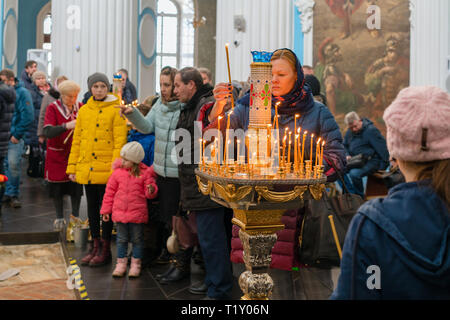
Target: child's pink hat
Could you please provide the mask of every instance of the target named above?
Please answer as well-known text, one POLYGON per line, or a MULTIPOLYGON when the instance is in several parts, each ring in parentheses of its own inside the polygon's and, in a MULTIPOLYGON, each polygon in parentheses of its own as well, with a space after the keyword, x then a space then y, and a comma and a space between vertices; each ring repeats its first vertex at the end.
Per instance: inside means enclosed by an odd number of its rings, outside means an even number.
POLYGON ((422 87, 409 87, 402 90, 394 101, 385 111, 383 117, 387 127, 387 141, 388 147, 391 157, 412 162, 426 162, 446 159, 450 159, 450 95, 441 89, 433 86, 424 86, 422 87))

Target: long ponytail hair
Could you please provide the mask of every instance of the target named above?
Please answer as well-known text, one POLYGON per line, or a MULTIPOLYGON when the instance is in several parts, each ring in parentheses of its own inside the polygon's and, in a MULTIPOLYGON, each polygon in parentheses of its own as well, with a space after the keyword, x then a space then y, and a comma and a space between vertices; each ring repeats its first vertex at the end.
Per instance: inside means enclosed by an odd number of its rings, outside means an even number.
POLYGON ((417 180, 431 179, 433 188, 436 192, 442 199, 446 203, 448 208, 450 209, 450 159, 445 159, 431 162, 423 163, 413 163, 419 168, 419 172, 417 174, 417 180))

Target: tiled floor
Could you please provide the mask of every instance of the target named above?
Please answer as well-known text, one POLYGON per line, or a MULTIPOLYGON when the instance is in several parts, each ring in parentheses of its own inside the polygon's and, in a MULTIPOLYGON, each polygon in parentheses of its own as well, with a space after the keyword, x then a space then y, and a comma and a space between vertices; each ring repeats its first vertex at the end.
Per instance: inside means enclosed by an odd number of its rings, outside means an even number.
MULTIPOLYGON (((203 271, 193 262, 192 266, 191 279, 186 279, 174 284, 166 285, 161 285, 154 279, 155 275, 164 272, 168 266, 166 265, 161 266, 155 265, 143 270, 140 278, 131 280, 127 278, 115 279, 111 276, 114 264, 99 268, 81 267, 81 272, 90 300, 97 300, 185 300, 195 300, 204 298, 204 296, 194 295, 188 292, 189 285, 199 283, 203 280, 203 271)), ((23 206, 19 209, 14 209, 4 204, 0 224, 0 232, 47 232, 52 230, 55 213, 52 200, 48 196, 41 179, 30 179, 24 172, 20 198, 23 206)), ((85 250, 79 249, 72 244, 67 244, 70 256, 78 261, 85 255, 85 250)), ((235 277, 232 299, 239 299, 242 295, 235 277)), ((86 203, 85 196, 82 200, 80 213, 82 220, 87 218, 86 203)), ((70 215, 70 200, 65 200, 66 216, 70 215)), ((113 244, 112 253, 115 260, 115 245, 113 244)))
MULTIPOLYGON (((143 271, 140 278, 131 280, 127 278, 119 279, 113 279, 111 275, 115 264, 99 268, 81 267, 81 272, 90 300, 197 300, 205 297, 189 293, 188 289, 191 284, 200 283, 204 276, 202 270, 192 262, 191 278, 169 285, 160 285, 155 279, 155 275, 164 272, 168 266, 153 265, 143 271)), ((13 209, 6 205, 3 206, 3 212, 0 222, 0 232, 47 232, 52 230, 55 213, 52 200, 48 196, 41 179, 30 179, 24 172, 20 199, 22 203, 21 209, 13 209)), ((275 283, 275 288, 272 299, 294 299, 293 295, 282 291, 290 292, 291 281, 285 282, 287 278, 277 279, 277 273, 274 269, 271 273, 275 283)), ((240 300, 242 293, 238 284, 238 278, 243 269, 242 265, 234 265, 234 282, 232 294, 232 300, 240 300)), ((85 250, 78 249, 72 244, 67 244, 70 256, 78 261, 85 255, 85 250)), ((87 218, 86 200, 84 196, 81 203, 80 215, 83 220, 87 218)), ((70 200, 65 200, 66 216, 70 215, 70 200)), ((333 279, 335 284, 339 273, 338 269, 333 272, 333 279)), ((115 247, 113 243, 112 252, 115 260, 115 247)))

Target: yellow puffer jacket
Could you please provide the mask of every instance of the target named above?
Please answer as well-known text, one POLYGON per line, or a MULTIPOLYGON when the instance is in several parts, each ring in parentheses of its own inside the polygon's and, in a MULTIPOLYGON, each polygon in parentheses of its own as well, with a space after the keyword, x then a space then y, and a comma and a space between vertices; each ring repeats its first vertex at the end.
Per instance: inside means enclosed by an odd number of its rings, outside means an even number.
POLYGON ((127 130, 126 120, 120 117, 119 110, 113 107, 119 104, 119 99, 110 93, 104 101, 96 101, 91 97, 87 103, 80 109, 74 133, 71 151, 68 162, 67 174, 75 174, 77 183, 82 184, 106 184, 112 172, 112 164, 115 159, 119 158, 121 149, 127 142, 127 130))

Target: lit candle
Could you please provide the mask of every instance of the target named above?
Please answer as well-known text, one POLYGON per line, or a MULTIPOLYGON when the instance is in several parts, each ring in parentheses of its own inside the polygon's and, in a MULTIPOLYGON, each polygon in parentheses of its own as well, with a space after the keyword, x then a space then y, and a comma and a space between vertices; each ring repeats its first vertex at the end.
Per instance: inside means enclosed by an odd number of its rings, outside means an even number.
POLYGON ((202 139, 203 140, 203 144, 202 148, 203 152, 202 157, 202 163, 204 166, 205 162, 205 154, 206 150, 205 152, 206 144, 206 140, 202 139))
MULTIPOLYGON (((229 82, 230 86, 232 85, 231 70, 230 66, 229 49, 229 43, 227 43, 226 46, 226 50, 227 62, 228 70, 229 82)), ((234 99, 232 95, 231 96, 232 110, 234 110, 234 99)))
POLYGON ((221 128, 220 123, 223 118, 224 117, 220 116, 218 118, 218 129, 217 144, 218 142, 217 150, 218 156, 217 154, 217 159, 218 159, 217 163, 220 164, 220 153, 221 149, 220 146, 221 128))
POLYGON ((286 145, 287 135, 285 135, 283 139, 283 150, 282 161, 284 165, 285 162, 285 155, 286 145))
POLYGON ((237 140, 237 160, 240 165, 240 140, 237 140))
POLYGON ((226 140, 225 148, 225 152, 224 156, 225 162, 227 165, 228 155, 228 150, 229 152, 228 145, 229 137, 230 119, 231 115, 233 112, 232 110, 228 115, 227 127, 226 132, 226 137, 225 142, 226 140))
POLYGON ((311 137, 311 145, 310 156, 311 164, 312 166, 313 154, 313 146, 314 140, 313 142, 314 138, 314 134, 312 134, 311 137))
POLYGON ((322 146, 321 154, 320 159, 320 165, 322 168, 323 164, 324 152, 325 141, 323 141, 322 146))
POLYGON ((271 155, 271 130, 272 126, 273 125, 269 124, 267 126, 267 157, 270 157, 271 155))
POLYGON ((298 143, 299 135, 297 134, 295 134, 294 145, 294 172, 297 172, 298 168, 298 143))
POLYGON ((275 114, 273 126, 277 131, 279 129, 278 122, 278 109, 281 103, 282 102, 277 102, 275 105, 275 114))
POLYGON ((204 164, 203 163, 202 161, 203 157, 203 147, 202 149, 203 143, 203 139, 200 139, 199 142, 200 146, 199 151, 200 149, 200 163, 204 164))
POLYGON ((308 131, 305 131, 303 135, 302 148, 301 162, 301 166, 303 166, 304 160, 304 156, 305 146, 306 138, 308 131))
POLYGON ((292 137, 292 132, 289 132, 289 145, 287 162, 290 163, 291 159, 291 148, 292 142, 291 135, 292 137))
POLYGON ((321 146, 320 141, 321 143, 321 138, 319 138, 316 144, 316 151, 315 162, 315 166, 318 166, 319 164, 319 158, 321 154, 321 146))

